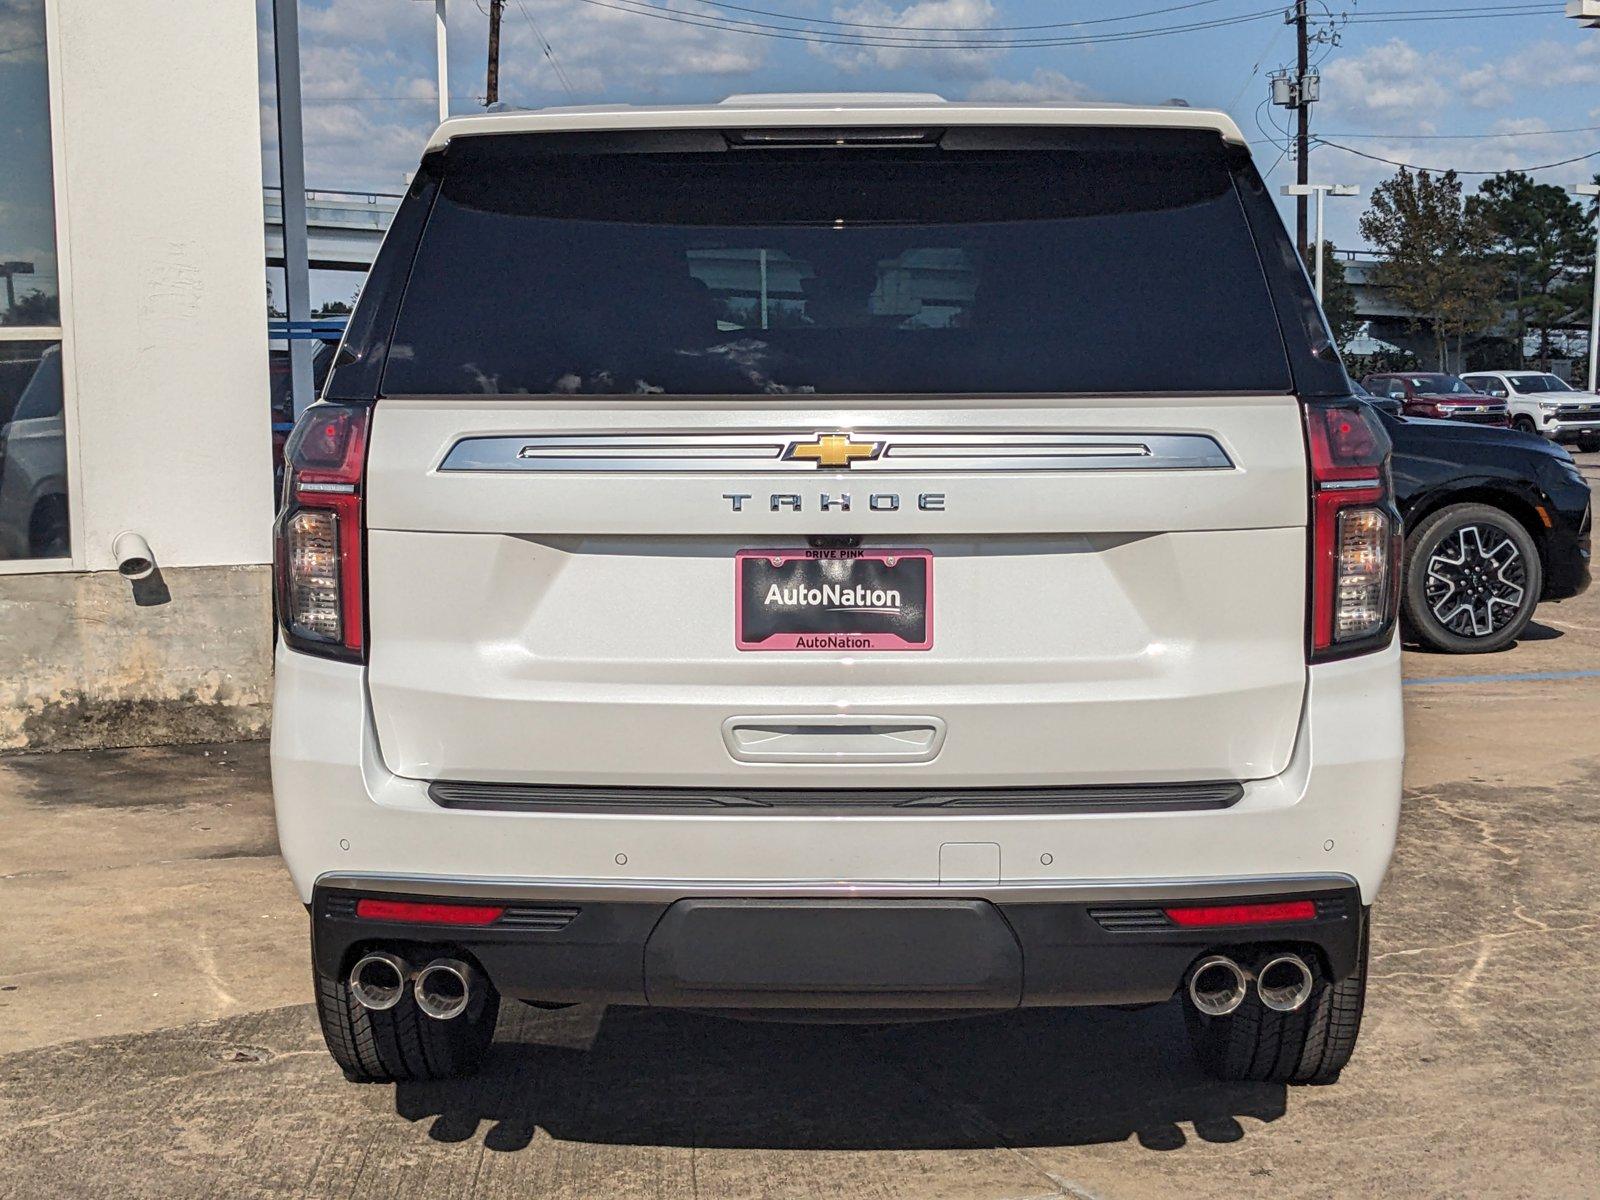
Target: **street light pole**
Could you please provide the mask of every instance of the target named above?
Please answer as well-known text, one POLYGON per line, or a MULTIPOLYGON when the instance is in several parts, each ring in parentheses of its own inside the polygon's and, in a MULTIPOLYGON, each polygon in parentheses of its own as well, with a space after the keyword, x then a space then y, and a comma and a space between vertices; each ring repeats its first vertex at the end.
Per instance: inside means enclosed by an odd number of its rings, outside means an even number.
POLYGON ((1588 390, 1592 393, 1597 392, 1597 368, 1600 368, 1600 184, 1578 184, 1573 190, 1578 194, 1594 198, 1596 207, 1596 255, 1594 288, 1591 309, 1589 340, 1588 390))
POLYGON ((1327 195, 1342 196, 1354 196, 1359 194, 1359 188, 1353 185, 1321 183, 1298 183, 1282 187, 1282 194, 1300 197, 1316 194, 1315 221, 1314 284, 1318 302, 1322 302, 1324 287, 1324 200, 1327 195))
POLYGON ((449 118, 448 65, 447 19, 446 6, 447 0, 435 0, 436 47, 439 113, 441 123, 449 118))
POLYGON ((310 335, 310 296, 298 20, 298 0, 272 0, 276 89, 276 110, 284 257, 285 297, 292 410, 296 418, 316 399, 310 335))
POLYGON ((448 62, 447 15, 447 0, 433 0, 435 13, 436 51, 436 65, 439 119, 441 123, 449 118, 448 62))

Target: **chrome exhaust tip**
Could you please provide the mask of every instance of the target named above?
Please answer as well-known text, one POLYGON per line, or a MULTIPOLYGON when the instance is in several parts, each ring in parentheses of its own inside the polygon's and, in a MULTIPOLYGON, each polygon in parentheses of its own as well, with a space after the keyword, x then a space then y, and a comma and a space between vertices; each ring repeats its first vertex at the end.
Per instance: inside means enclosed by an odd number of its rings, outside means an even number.
POLYGON ((1256 972, 1257 993, 1264 1007, 1276 1012, 1289 1013, 1299 1010, 1310 998, 1314 983, 1313 973, 1303 958, 1296 953, 1284 953, 1265 960, 1256 972))
POLYGON ((442 958, 431 961, 417 973, 414 987, 416 1003, 424 1014, 436 1020, 449 1020, 459 1016, 467 1009, 476 980, 476 971, 468 964, 459 960, 442 958))
POLYGON ((348 982, 352 995, 361 1006, 372 1011, 383 1011, 393 1008, 403 996, 406 982, 412 973, 409 964, 397 955, 382 950, 367 954, 357 961, 351 969, 348 982))
POLYGON ((1210 955, 1197 962, 1190 972, 1187 989, 1190 1001, 1200 1013, 1213 1017, 1222 1017, 1233 1013, 1245 1000, 1248 989, 1248 978, 1244 970, 1233 960, 1223 955, 1210 955))

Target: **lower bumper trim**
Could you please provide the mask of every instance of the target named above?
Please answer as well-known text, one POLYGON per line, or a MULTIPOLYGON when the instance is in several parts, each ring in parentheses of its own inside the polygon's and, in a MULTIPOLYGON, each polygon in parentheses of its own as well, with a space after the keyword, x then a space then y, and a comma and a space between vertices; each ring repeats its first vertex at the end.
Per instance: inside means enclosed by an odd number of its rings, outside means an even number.
MULTIPOLYGON (((1228 901, 1247 895, 1265 900, 1313 899, 1316 917, 1277 924, 1204 928, 1126 919, 1129 908, 1109 912, 1099 900, 1081 894, 1071 899, 1018 896, 1022 888, 920 888, 920 894, 743 894, 723 896, 657 894, 620 899, 524 891, 451 893, 462 901, 494 898, 514 912, 561 907, 562 921, 504 920, 483 928, 418 927, 357 918, 356 900, 376 893, 394 898, 444 895, 343 878, 318 884, 311 907, 313 952, 318 973, 339 979, 357 955, 379 947, 415 955, 446 953, 476 962, 505 997, 552 1002, 595 1002, 709 1009, 815 1011, 970 1011, 1012 1007, 1155 1003, 1173 996, 1195 959, 1220 950, 1241 958, 1290 947, 1314 956, 1333 979, 1353 971, 1365 912, 1350 880, 1248 881, 1225 885, 1140 884, 1138 898, 1148 910, 1173 902, 1228 901)), ((1129 901, 1136 889, 1122 887, 1115 898, 1129 901)))

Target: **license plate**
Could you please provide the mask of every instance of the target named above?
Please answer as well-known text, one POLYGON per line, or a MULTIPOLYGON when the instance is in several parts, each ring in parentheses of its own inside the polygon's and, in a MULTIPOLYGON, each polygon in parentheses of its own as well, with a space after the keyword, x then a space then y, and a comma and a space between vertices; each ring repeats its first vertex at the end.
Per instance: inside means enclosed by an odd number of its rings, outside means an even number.
POLYGON ((926 550, 805 549, 801 550, 743 550, 736 554, 736 647, 741 650, 821 650, 826 651, 923 650, 932 644, 932 555, 926 550))

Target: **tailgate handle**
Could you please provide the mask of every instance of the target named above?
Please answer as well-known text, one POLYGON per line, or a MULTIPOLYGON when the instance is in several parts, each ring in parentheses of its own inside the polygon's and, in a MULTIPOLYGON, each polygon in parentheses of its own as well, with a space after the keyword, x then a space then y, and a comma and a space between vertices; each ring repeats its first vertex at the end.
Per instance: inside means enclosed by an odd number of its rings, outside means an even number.
POLYGON ((944 721, 938 717, 822 714, 727 718, 722 725, 723 740, 731 756, 738 761, 761 763, 906 763, 931 761, 940 752, 946 731, 944 721))

